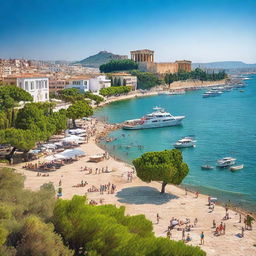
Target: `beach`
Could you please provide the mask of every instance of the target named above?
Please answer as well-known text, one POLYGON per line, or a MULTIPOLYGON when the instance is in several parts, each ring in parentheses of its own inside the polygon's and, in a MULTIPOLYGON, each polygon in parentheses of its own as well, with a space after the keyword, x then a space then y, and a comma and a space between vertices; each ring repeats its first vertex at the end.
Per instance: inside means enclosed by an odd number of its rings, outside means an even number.
MULTIPOLYGON (((117 206, 126 206, 126 214, 134 215, 137 214, 144 214, 148 219, 152 221, 156 236, 161 236, 166 237, 166 232, 171 219, 174 218, 185 221, 187 217, 192 225, 197 217, 198 223, 188 232, 193 240, 187 244, 199 246, 201 232, 203 231, 205 235, 205 241, 204 245, 200 245, 202 249, 206 251, 208 255, 214 256, 223 255, 256 255, 256 239, 256 230, 246 230, 243 238, 239 237, 243 223, 244 215, 241 216, 242 223, 239 223, 239 213, 229 209, 228 211, 230 219, 222 220, 226 213, 225 208, 216 204, 213 212, 207 207, 208 200, 208 196, 199 194, 197 199, 194 193, 190 192, 185 193, 184 189, 171 185, 167 185, 165 195, 161 195, 159 192, 161 184, 157 182, 147 183, 142 182, 133 172, 133 168, 127 164, 110 157, 98 163, 88 162, 90 156, 106 152, 98 146, 96 142, 96 138, 105 134, 114 127, 97 121, 96 128, 96 134, 89 139, 88 143, 80 145, 81 149, 86 152, 86 156, 53 172, 49 172, 49 176, 37 176, 37 172, 35 172, 23 169, 24 163, 13 166, 19 173, 26 175, 25 188, 33 190, 38 190, 42 184, 52 181, 57 191, 61 180, 63 199, 70 199, 75 195, 86 195, 89 201, 93 200, 99 204, 113 204, 117 206), (88 192, 88 188, 94 186, 98 188, 102 185, 110 183, 116 186, 114 193, 102 192, 88 192), (216 230, 211 227, 214 219, 218 226, 222 221, 226 226, 225 234, 216 236, 212 233, 216 230), (95 173, 96 168, 100 169, 108 167, 109 173, 95 173), (81 171, 85 166, 93 169, 91 174, 86 171, 81 171), (83 187, 79 186, 81 181, 89 183, 83 187), (159 224, 156 224, 156 220, 157 212, 160 217, 159 224), (132 174, 132 181, 128 179, 128 174, 132 174)), ((171 231, 172 240, 182 240, 182 232, 178 231, 177 227, 171 231)), ((90 122, 86 121, 88 126, 90 122)), ((180 228, 185 227, 182 224, 180 228)))

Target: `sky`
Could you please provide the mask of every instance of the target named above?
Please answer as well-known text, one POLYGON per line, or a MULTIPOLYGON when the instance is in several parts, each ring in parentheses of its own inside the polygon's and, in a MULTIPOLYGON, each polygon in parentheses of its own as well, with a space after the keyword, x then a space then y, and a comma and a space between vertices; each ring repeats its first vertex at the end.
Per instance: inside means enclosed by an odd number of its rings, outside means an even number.
POLYGON ((155 61, 161 62, 187 59, 196 62, 231 61, 243 61, 247 63, 256 63, 256 0, 0 0, 0 58, 17 58, 51 60, 81 60, 102 50, 110 51, 116 54, 125 54, 130 56, 130 51, 140 49, 150 49, 155 51, 155 61))

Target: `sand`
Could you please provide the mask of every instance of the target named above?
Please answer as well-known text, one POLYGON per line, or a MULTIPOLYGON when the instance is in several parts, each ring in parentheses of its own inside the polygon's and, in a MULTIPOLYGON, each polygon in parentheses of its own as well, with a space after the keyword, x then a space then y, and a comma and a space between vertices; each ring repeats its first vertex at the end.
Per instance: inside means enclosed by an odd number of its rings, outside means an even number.
MULTIPOLYGON (((172 217, 182 220, 189 218, 193 224, 195 217, 199 220, 196 226, 190 233, 192 240, 189 244, 199 246, 200 240, 200 233, 204 230, 205 237, 205 241, 204 245, 200 245, 202 249, 206 251, 208 255, 214 256, 223 255, 251 256, 256 255, 256 247, 252 246, 256 243, 256 230, 249 231, 245 230, 245 237, 240 239, 237 235, 241 232, 242 225, 239 221, 239 214, 229 209, 229 214, 231 219, 224 221, 222 219, 225 215, 225 209, 221 206, 216 205, 214 211, 210 213, 207 204, 208 200, 206 195, 200 195, 196 199, 194 193, 189 192, 186 196, 184 190, 179 187, 167 184, 165 196, 159 193, 161 184, 157 182, 153 182, 148 184, 143 182, 133 174, 133 181, 127 181, 127 173, 133 171, 132 167, 125 163, 118 161, 111 157, 99 163, 94 163, 88 162, 89 156, 105 152, 95 144, 96 135, 90 138, 88 143, 80 146, 86 152, 86 156, 71 164, 64 166, 60 169, 54 172, 50 172, 48 177, 37 177, 37 172, 29 171, 22 169, 23 164, 19 164, 13 167, 19 172, 26 176, 25 187, 32 190, 38 190, 42 184, 49 182, 53 182, 57 190, 60 180, 62 181, 63 195, 63 199, 71 199, 73 195, 83 195, 87 194, 88 200, 94 200, 99 203, 101 199, 106 204, 122 205, 126 207, 126 213, 131 215, 140 214, 144 214, 148 219, 152 221, 156 236, 161 236, 165 237, 167 228, 172 217), (106 184, 109 182, 117 186, 115 194, 104 193, 102 196, 99 192, 87 193, 87 189, 93 185, 97 187, 101 184, 106 184), (226 234, 217 237, 213 235, 212 222, 214 218, 218 226, 222 220, 226 225, 226 234), (86 166, 94 169, 108 166, 110 173, 92 174, 88 174, 88 172, 81 171, 81 168, 86 166), (73 187, 73 185, 79 184, 81 180, 89 182, 85 187, 73 187), (161 218, 158 225, 156 223, 156 216, 157 212, 161 218)), ((181 240, 182 236, 182 232, 175 229, 172 232, 172 239, 177 240, 181 240)), ((97 126, 98 134, 104 130, 104 125, 98 122, 97 126)))

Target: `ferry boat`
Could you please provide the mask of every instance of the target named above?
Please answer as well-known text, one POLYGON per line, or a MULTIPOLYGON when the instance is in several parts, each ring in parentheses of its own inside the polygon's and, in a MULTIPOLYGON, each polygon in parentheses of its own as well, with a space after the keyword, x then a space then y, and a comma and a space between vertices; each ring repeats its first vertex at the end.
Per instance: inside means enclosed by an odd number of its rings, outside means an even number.
POLYGON ((174 116, 167 112, 162 108, 158 107, 153 108, 153 110, 155 111, 139 119, 127 120, 124 124, 122 129, 131 130, 145 129, 152 128, 158 128, 163 127, 180 125, 185 116, 174 116))
POLYGON ((223 158, 218 160, 217 163, 217 167, 228 167, 235 164, 236 163, 236 159, 231 157, 225 157, 223 158))
POLYGON ((196 140, 195 140, 191 137, 185 137, 181 139, 176 142, 173 146, 176 148, 184 148, 191 147, 195 147, 196 140))

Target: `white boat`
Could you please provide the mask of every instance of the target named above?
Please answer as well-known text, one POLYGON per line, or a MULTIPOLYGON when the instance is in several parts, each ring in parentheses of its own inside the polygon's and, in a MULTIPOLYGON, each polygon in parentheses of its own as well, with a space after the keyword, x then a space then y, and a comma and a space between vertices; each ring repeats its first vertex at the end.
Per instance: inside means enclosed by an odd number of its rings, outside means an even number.
POLYGON ((190 137, 185 137, 181 139, 176 142, 173 146, 176 148, 181 148, 194 147, 196 142, 197 141, 190 137))
POLYGON ((231 172, 232 171, 235 171, 240 170, 244 168, 244 167, 243 163, 242 165, 234 166, 230 167, 231 172))
POLYGON ((139 119, 129 120, 124 123, 123 128, 123 129, 130 130, 144 129, 153 128, 158 128, 163 127, 180 125, 185 116, 174 116, 167 112, 162 108, 158 107, 154 107, 154 112, 150 113, 139 119))
POLYGON ((203 94, 203 98, 212 97, 219 96, 223 93, 222 92, 214 89, 210 89, 212 90, 206 92, 203 94))
POLYGON ((229 157, 225 157, 223 158, 218 160, 217 163, 217 167, 228 167, 235 164, 236 160, 235 158, 229 157))

